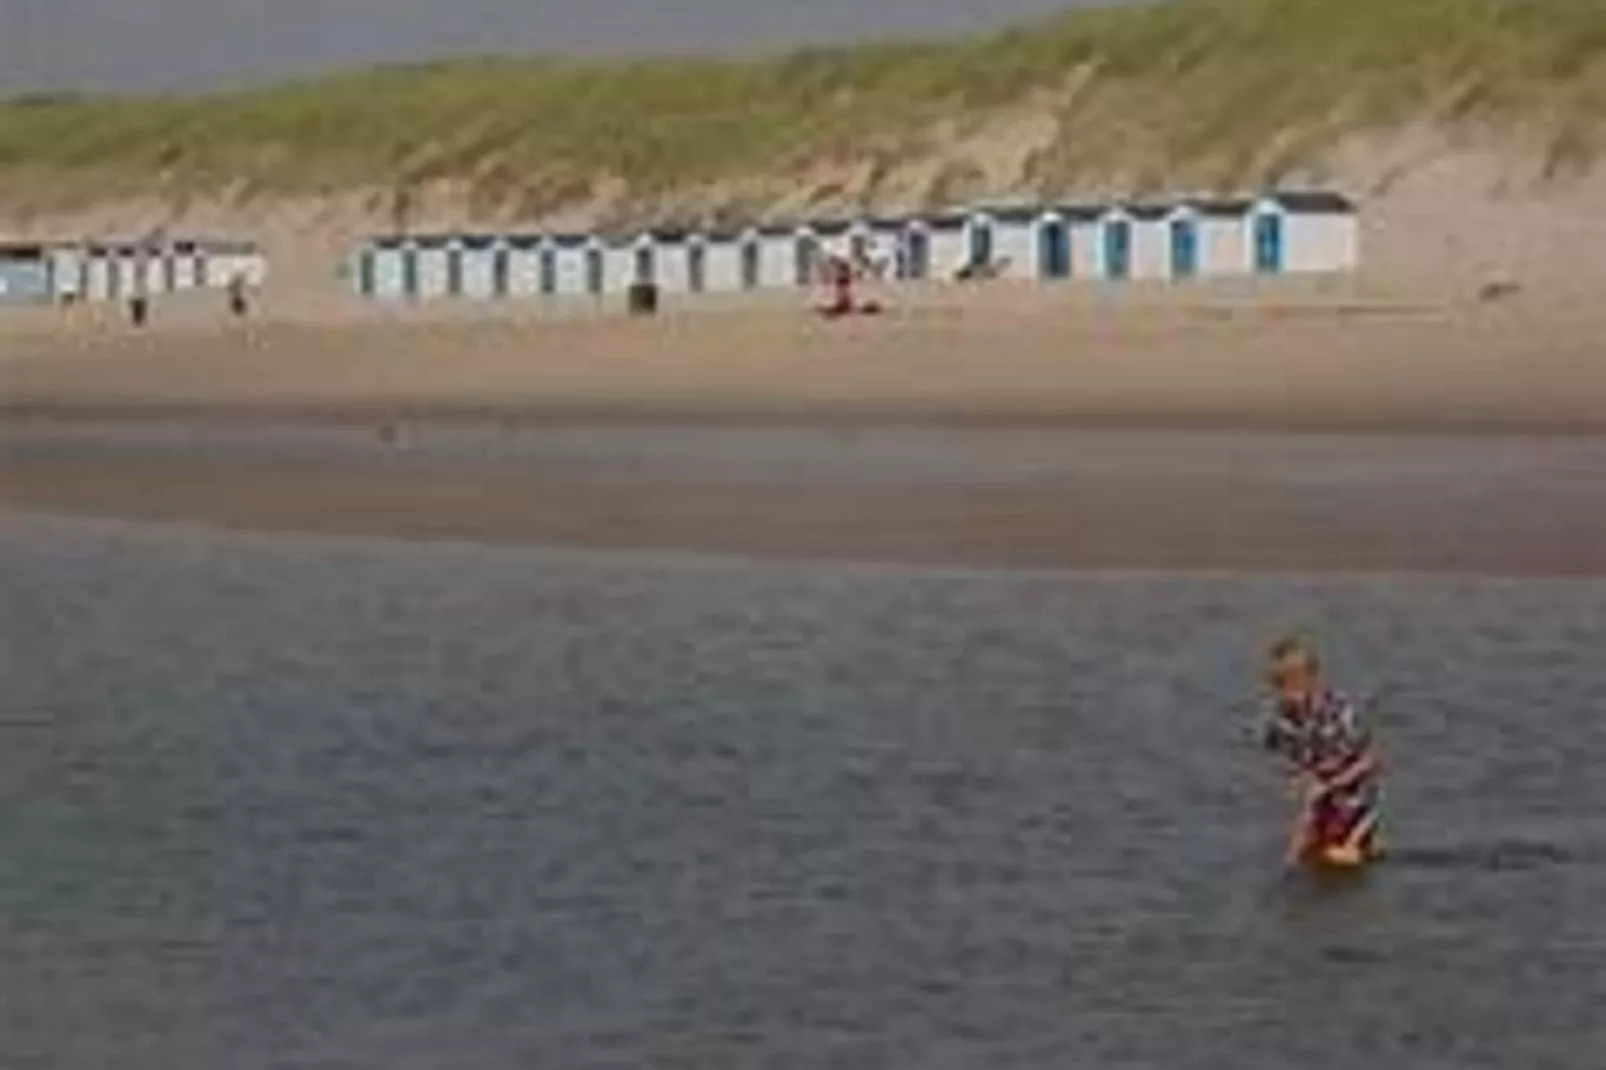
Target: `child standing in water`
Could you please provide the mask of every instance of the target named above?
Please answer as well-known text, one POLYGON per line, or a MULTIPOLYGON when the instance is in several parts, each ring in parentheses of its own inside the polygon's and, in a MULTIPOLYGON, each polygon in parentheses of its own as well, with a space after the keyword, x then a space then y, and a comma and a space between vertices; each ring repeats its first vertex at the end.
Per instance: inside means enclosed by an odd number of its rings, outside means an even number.
POLYGON ((1266 680, 1273 692, 1261 731, 1264 746, 1291 764, 1302 799, 1302 814, 1289 846, 1289 862, 1317 861, 1349 866, 1368 860, 1377 853, 1378 814, 1377 759, 1369 732, 1353 702, 1324 683, 1319 659, 1311 645, 1290 636, 1269 647, 1266 680))

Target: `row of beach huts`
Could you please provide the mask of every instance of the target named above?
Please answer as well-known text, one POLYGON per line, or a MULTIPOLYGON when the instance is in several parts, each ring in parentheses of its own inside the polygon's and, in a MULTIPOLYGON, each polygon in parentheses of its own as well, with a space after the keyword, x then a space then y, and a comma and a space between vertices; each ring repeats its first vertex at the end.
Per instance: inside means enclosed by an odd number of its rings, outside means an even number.
MULTIPOLYGON (((1036 282, 1065 279, 1160 280, 1350 273, 1358 267, 1358 212, 1353 202, 1335 191, 1272 191, 1259 196, 972 207, 951 212, 827 219, 731 228, 654 228, 632 233, 449 233, 373 236, 359 243, 336 271, 359 296, 374 301, 482 300, 615 295, 646 286, 667 294, 721 293, 806 287, 821 283, 830 262, 851 264, 858 278, 904 283, 988 277, 1036 282)), ((0 304, 113 300, 202 288, 263 284, 270 268, 266 254, 248 241, 0 244, 0 304)))
POLYGON ((267 279, 268 257, 255 243, 233 240, 143 239, 107 242, 0 242, 0 306, 74 303, 78 301, 104 302, 198 290, 221 290, 238 285, 259 289, 267 279))

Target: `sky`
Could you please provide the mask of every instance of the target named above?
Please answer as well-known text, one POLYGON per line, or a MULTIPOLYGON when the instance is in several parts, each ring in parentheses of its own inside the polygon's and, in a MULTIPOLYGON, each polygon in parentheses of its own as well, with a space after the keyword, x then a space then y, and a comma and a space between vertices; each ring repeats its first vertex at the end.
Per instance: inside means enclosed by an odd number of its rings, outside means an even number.
POLYGON ((537 52, 581 54, 740 50, 871 35, 947 32, 994 25, 1099 0, 0 0, 0 91, 84 90, 95 91, 191 90, 285 78, 343 66, 468 54, 537 52))

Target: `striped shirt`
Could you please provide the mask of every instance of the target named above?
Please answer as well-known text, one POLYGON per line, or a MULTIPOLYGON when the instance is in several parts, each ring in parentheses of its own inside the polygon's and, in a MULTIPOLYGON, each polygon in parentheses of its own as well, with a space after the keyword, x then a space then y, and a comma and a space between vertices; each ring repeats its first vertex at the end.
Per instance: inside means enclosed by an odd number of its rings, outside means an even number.
POLYGON ((1262 742, 1267 749, 1282 756, 1301 770, 1325 779, 1335 775, 1367 753, 1371 746, 1371 736, 1354 703, 1341 693, 1325 689, 1317 695, 1306 710, 1300 711, 1278 700, 1270 701, 1263 721, 1262 742))

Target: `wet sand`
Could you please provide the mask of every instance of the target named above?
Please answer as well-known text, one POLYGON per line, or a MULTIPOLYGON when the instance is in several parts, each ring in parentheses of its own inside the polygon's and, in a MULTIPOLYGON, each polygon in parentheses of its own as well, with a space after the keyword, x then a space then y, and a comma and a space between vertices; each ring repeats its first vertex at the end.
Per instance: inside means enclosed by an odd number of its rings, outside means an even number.
POLYGON ((579 426, 532 431, 402 429, 399 437, 280 428, 278 434, 175 432, 165 437, 128 432, 13 433, 0 494, 0 509, 95 517, 192 522, 238 528, 612 549, 628 548, 1026 568, 1271 571, 1404 571, 1547 575, 1606 575, 1606 440, 1070 431, 611 428, 579 426))

